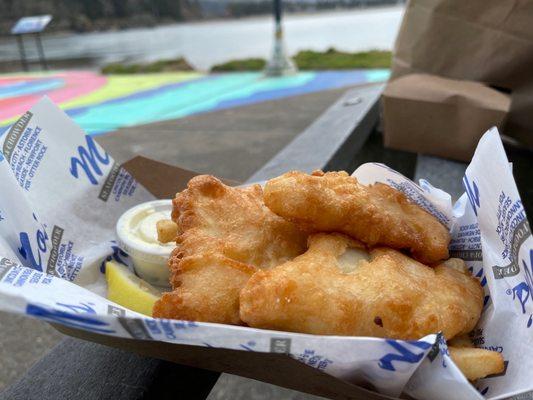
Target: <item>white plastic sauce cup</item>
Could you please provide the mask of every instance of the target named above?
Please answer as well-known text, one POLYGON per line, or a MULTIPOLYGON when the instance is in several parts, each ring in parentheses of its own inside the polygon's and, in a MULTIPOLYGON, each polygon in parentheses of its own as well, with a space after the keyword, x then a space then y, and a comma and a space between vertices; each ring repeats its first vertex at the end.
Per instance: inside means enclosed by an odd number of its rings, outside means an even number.
POLYGON ((170 254, 176 245, 174 242, 166 243, 159 242, 157 238, 157 230, 156 225, 157 221, 164 219, 170 219, 172 204, 172 200, 156 200, 137 205, 124 213, 119 219, 116 226, 119 247, 131 257, 135 271, 139 277, 153 285, 164 287, 169 287, 169 271, 167 265, 170 254))

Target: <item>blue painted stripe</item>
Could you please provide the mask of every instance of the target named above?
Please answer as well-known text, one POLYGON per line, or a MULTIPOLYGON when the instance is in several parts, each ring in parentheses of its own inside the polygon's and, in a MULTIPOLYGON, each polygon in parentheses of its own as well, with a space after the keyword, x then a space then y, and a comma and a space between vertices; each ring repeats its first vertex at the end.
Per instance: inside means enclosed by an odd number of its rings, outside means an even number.
POLYGON ((275 88, 271 90, 258 91, 247 97, 229 99, 218 104, 216 110, 232 108, 239 106, 258 103, 263 101, 276 100, 281 98, 311 93, 326 90, 330 90, 370 82, 367 78, 366 71, 356 71, 331 71, 316 73, 313 80, 303 86, 280 88, 275 88))
POLYGON ((30 94, 34 94, 42 92, 50 91, 64 86, 64 80, 57 78, 53 78, 49 79, 43 79, 28 81, 24 81, 0 86, 0 99, 21 96, 30 94))

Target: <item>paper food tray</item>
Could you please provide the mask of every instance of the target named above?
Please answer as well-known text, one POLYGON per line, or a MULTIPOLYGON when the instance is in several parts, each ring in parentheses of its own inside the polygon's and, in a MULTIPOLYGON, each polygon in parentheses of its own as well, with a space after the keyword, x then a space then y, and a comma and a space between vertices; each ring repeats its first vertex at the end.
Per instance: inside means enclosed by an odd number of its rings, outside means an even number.
POLYGON ((438 218, 452 233, 451 254, 465 260, 486 291, 484 312, 473 336, 478 346, 502 352, 507 365, 504 374, 476 381, 476 387, 469 384, 448 355, 445 339, 436 333, 412 342, 374 338, 307 335, 224 325, 148 318, 107 300, 103 266, 106 259, 129 264, 128 257, 118 249, 114 240, 114 226, 119 216, 131 206, 157 197, 172 198, 195 173, 143 158, 133 159, 122 168, 46 97, 0 138, 0 178, 3 185, 0 199, 0 309, 50 322, 64 333, 92 341, 192 366, 232 373, 331 398, 375 399, 396 397, 403 394, 419 399, 499 399, 532 390, 533 347, 532 320, 533 306, 531 265, 533 258, 532 239, 523 207, 497 131, 493 129, 482 138, 464 179, 467 193, 453 206, 449 195, 424 181, 417 185, 384 165, 371 163, 360 166, 354 174, 364 184, 383 182, 397 188, 438 218), (361 386, 381 393, 369 392, 361 386))

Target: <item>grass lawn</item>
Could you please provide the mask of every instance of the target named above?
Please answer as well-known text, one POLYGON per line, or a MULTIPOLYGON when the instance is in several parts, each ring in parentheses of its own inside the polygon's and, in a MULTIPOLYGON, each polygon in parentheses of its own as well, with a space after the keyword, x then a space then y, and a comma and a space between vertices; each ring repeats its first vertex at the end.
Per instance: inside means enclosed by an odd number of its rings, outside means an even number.
MULTIPOLYGON (((339 51, 333 48, 331 48, 324 52, 320 52, 309 50, 300 51, 292 58, 299 70, 331 70, 354 69, 389 68, 391 65, 392 53, 389 51, 373 50, 362 52, 352 53, 339 51)), ((151 63, 143 64, 126 64, 118 63, 110 64, 102 68, 102 73, 107 74, 124 74, 147 73, 179 71, 189 71, 194 70, 184 58, 179 58, 172 60, 163 60, 151 63)), ((262 71, 266 64, 266 60, 259 58, 250 58, 248 59, 232 60, 212 67, 210 72, 262 71)))
MULTIPOLYGON (((324 52, 320 52, 309 50, 300 51, 292 58, 299 70, 334 70, 364 68, 389 68, 391 64, 392 53, 389 51, 373 50, 364 52, 351 53, 339 51, 335 49, 331 48, 324 52)), ((216 65, 210 70, 214 72, 249 71, 260 71, 265 67, 266 61, 263 59, 251 58, 231 61, 221 64, 216 65)))
POLYGON ((184 58, 176 58, 178 59, 166 60, 162 60, 150 63, 143 64, 143 63, 132 64, 114 63, 104 66, 101 71, 104 74, 125 74, 148 73, 182 71, 190 71, 194 70, 184 58))
POLYGON ((365 68, 390 68, 392 55, 390 51, 371 50, 371 51, 352 53, 338 51, 332 48, 324 52, 319 52, 308 50, 299 52, 293 59, 299 69, 304 70, 344 69, 365 68))

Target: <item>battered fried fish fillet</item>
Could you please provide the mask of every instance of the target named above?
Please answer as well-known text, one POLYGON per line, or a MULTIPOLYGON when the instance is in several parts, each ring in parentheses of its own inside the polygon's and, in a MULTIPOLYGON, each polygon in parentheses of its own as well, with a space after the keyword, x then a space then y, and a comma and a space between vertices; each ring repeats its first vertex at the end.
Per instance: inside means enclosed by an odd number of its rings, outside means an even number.
POLYGON ((363 185, 345 172, 327 172, 316 171, 311 175, 300 172, 290 172, 267 182, 264 192, 265 204, 275 213, 313 232, 342 232, 371 246, 382 245, 398 249, 408 249, 414 258, 428 265, 448 258, 449 232, 437 219, 417 205, 409 201, 404 194, 384 184, 379 183, 369 186, 363 185))
POLYGON ((252 327, 324 335, 345 335, 383 337, 399 339, 418 339, 428 334, 442 331, 447 338, 471 331, 479 319, 483 303, 483 292, 480 284, 466 269, 461 271, 443 264, 430 268, 391 248, 377 248, 367 253, 363 244, 340 234, 317 234, 309 236, 309 248, 306 253, 271 270, 256 272, 245 285, 240 296, 240 318, 252 327))
POLYGON ((258 185, 242 188, 233 188, 225 185, 213 176, 202 175, 191 179, 186 190, 177 194, 173 202, 172 218, 178 225, 178 246, 173 252, 169 262, 173 292, 165 293, 155 305, 153 311, 154 317, 237 324, 242 323, 239 317, 239 292, 251 275, 258 269, 268 269, 302 254, 305 250, 307 234, 298 229, 295 225, 274 214, 264 205, 262 188, 258 185))

